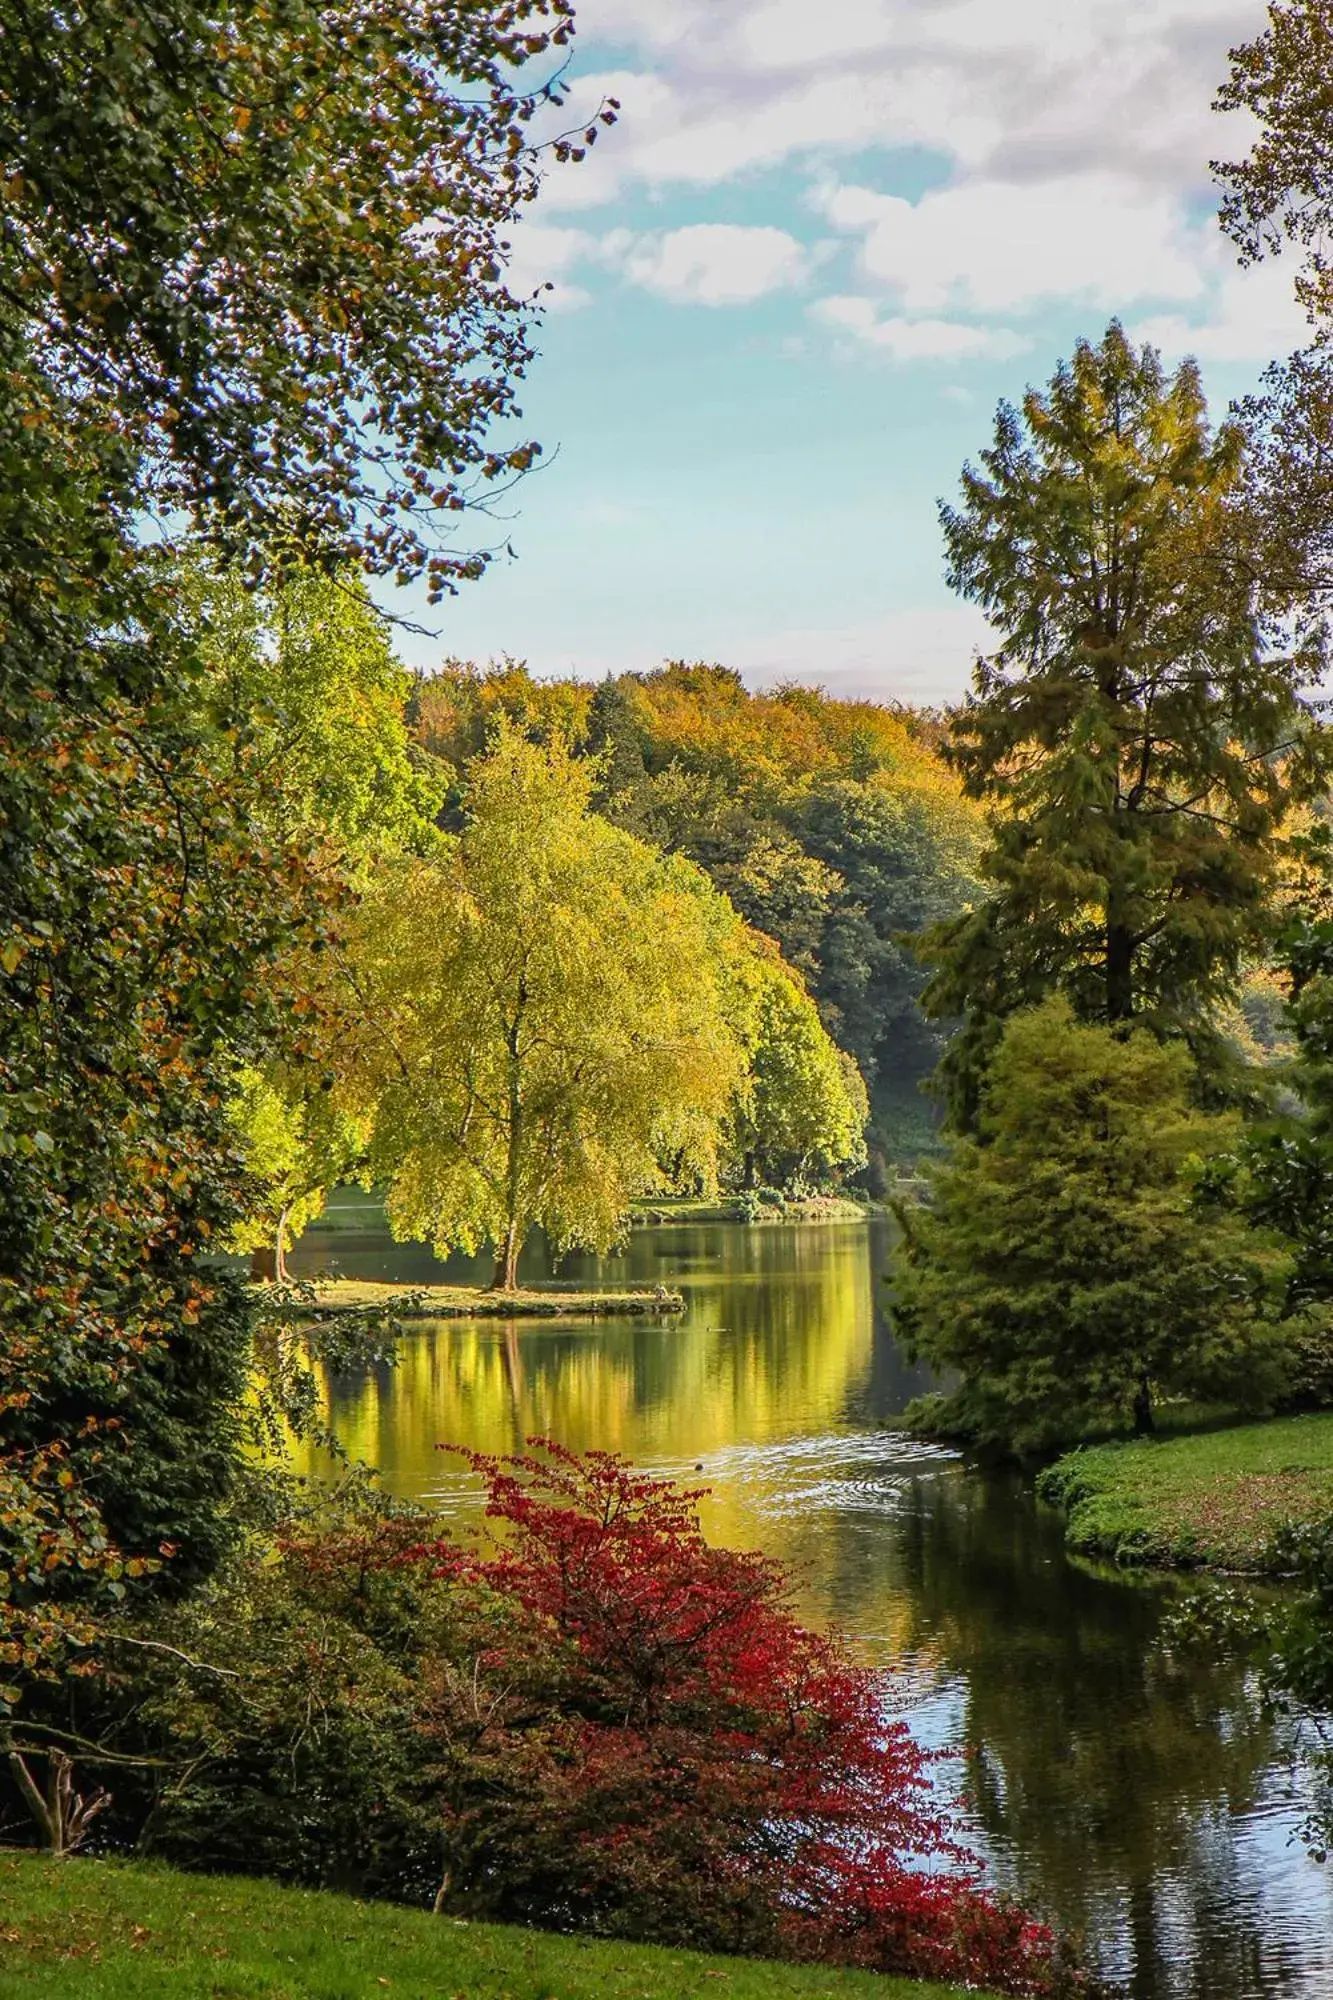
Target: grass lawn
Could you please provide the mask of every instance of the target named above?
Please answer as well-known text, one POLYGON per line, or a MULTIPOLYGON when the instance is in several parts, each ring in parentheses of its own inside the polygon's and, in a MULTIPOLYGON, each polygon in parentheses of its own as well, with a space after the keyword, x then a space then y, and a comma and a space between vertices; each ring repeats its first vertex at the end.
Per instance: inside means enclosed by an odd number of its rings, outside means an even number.
POLYGON ((348 2000, 644 2000, 695 2000, 711 1994, 743 2000, 946 2000, 956 1989, 858 1973, 842 1973, 608 1943, 592 1943, 530 1931, 460 1923, 418 1912, 240 1879, 192 1876, 141 1865, 89 1860, 57 1863, 0 1849, 0 1995, 5 2000, 64 2000, 348 2000))
POLYGON ((297 1308, 298 1315, 351 1312, 382 1306, 387 1299, 411 1297, 412 1303, 398 1314, 402 1319, 594 1317, 676 1313, 684 1309, 680 1293, 666 1290, 587 1291, 554 1283, 504 1294, 462 1286, 434 1285, 415 1287, 373 1281, 336 1279, 317 1283, 315 1305, 297 1308))
POLYGON ((1068 1510, 1067 1540, 1072 1548, 1128 1561, 1260 1571, 1271 1567, 1270 1546, 1275 1531, 1285 1524, 1315 1519, 1333 1512, 1333 1413, 1315 1413, 1162 1438, 1084 1448, 1065 1455, 1039 1477, 1039 1492, 1068 1510))

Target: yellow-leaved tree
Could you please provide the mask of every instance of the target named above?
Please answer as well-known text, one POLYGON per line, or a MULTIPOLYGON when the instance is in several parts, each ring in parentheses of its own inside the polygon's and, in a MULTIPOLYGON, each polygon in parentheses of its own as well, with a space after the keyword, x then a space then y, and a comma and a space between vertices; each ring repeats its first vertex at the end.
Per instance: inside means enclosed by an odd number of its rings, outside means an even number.
POLYGON ((724 898, 686 861, 661 855, 589 810, 593 773, 559 742, 539 747, 505 723, 467 773, 465 829, 431 858, 406 858, 381 866, 354 915, 340 959, 356 1000, 340 1092, 352 1113, 369 1119, 368 1171, 385 1187, 388 1219, 399 1236, 428 1238, 440 1251, 495 1246, 495 1288, 512 1290, 525 1235, 540 1225, 557 1253, 576 1245, 605 1249, 621 1234, 631 1199, 687 1175, 703 1188, 714 1184, 725 1122, 746 1078, 746 1053, 735 1020, 733 938, 742 928, 724 898))
POLYGON ((732 1018, 737 1022, 747 1060, 747 1077, 733 1108, 730 1137, 732 1152, 746 1187, 762 1180, 804 1193, 840 1173, 866 1164, 867 1090, 854 1059, 832 1041, 799 974, 784 962, 775 944, 732 917, 740 938, 730 941, 734 958, 732 1018))

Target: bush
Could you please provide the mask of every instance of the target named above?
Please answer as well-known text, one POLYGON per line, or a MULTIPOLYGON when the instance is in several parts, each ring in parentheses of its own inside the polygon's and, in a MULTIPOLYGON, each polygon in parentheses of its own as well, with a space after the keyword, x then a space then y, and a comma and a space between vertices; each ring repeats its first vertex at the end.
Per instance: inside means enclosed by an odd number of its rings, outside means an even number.
POLYGON ((699 1532, 693 1496, 598 1452, 582 1458, 547 1444, 539 1456, 503 1461, 468 1455, 485 1482, 498 1537, 471 1546, 442 1536, 430 1516, 356 1517, 287 1538, 279 1563, 160 1634, 178 1652, 148 1651, 150 1689, 133 1688, 135 1725, 177 1768, 148 1805, 144 1844, 181 1863, 242 1868, 426 1902, 456 1914, 653 1942, 964 1980, 1022 1996, 1085 1991, 1047 1930, 980 1888, 975 1866, 930 1798, 929 1764, 903 1724, 887 1718, 884 1679, 792 1619, 780 1569, 762 1556, 711 1548, 699 1532))

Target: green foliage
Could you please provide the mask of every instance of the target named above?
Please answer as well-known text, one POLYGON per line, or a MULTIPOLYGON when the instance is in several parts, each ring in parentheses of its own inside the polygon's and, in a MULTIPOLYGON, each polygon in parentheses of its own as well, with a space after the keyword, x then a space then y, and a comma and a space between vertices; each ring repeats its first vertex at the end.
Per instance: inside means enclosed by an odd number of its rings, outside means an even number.
POLYGON ((576 1243, 605 1248, 622 1232, 632 1197, 662 1183, 662 1160, 707 1185, 715 1178, 720 1126, 743 1076, 743 1057, 727 1013, 726 964, 718 948, 736 921, 704 880, 682 862, 665 859, 589 812, 590 774, 557 743, 543 751, 501 724, 493 749, 467 771, 466 825, 436 860, 381 868, 352 923, 340 963, 357 1009, 347 1031, 344 1100, 370 1123, 369 1170, 387 1186, 387 1210, 394 1229, 448 1247, 497 1246, 497 1284, 513 1289, 518 1251, 529 1229, 541 1225, 558 1251, 576 1243))
POLYGON ((939 1043, 916 1004, 924 974, 904 935, 958 910, 971 895, 982 822, 930 745, 936 731, 914 716, 867 702, 838 701, 803 686, 755 696, 726 668, 675 663, 656 672, 609 678, 593 690, 575 683, 538 683, 513 662, 483 672, 452 663, 419 690, 418 727, 424 744, 460 768, 483 744, 489 717, 502 713, 536 741, 560 737, 595 753, 598 763, 597 810, 636 836, 703 869, 750 925, 778 943, 787 962, 804 976, 829 1035, 854 1058, 872 1093, 872 1146, 882 1152, 890 1136, 912 1130, 911 1152, 931 1138, 919 1085, 938 1057, 939 1043))
POLYGON ((332 14, 310 0, 288 0, 259 14, 248 5, 149 0, 131 10, 86 0, 73 8, 6 6, 0 19, 0 138, 9 222, 4 257, 35 343, 77 381, 88 420, 104 417, 148 457, 162 496, 196 510, 253 564, 261 541, 287 537, 296 548, 335 551, 389 573, 426 572, 436 592, 484 566, 483 555, 452 552, 441 539, 476 489, 530 464, 535 446, 491 437, 515 412, 515 382, 529 359, 524 309, 502 285, 504 233, 537 190, 540 162, 525 137, 533 117, 562 96, 526 65, 566 44, 572 30, 568 0, 491 0, 443 7, 428 0, 355 0, 332 14))
POLYGON ((1248 264, 1292 246, 1305 253, 1305 266, 1298 278, 1298 295, 1316 321, 1333 321, 1333 265, 1329 250, 1329 223, 1333 215, 1333 143, 1326 110, 1333 79, 1333 34, 1323 0, 1273 0, 1264 32, 1231 52, 1231 74, 1219 94, 1217 109, 1248 112, 1258 135, 1244 161, 1213 165, 1225 191, 1220 220, 1248 264))
POLYGON ((1144 1021, 1216 1064, 1220 1051, 1213 1012, 1234 990, 1245 954, 1265 939, 1290 808, 1325 784, 1330 749, 1307 696, 1326 664, 1322 628, 1292 625, 1258 581, 1253 519, 1244 492, 1246 437, 1234 419, 1211 432, 1196 367, 1187 362, 1168 381, 1153 350, 1136 351, 1114 323, 1098 348, 1082 342, 1044 392, 1028 391, 1021 412, 1003 404, 980 469, 964 469, 962 507, 942 509, 951 583, 998 627, 998 650, 977 666, 974 696, 954 720, 949 752, 969 795, 993 806, 992 839, 983 867, 990 891, 975 909, 928 932, 924 949, 936 970, 924 997, 929 1010, 965 1021, 944 1063, 956 1121, 973 1122, 983 1067, 1005 1017, 1059 990, 1086 1021, 1144 1021))
POLYGON ((0 0, 0 151, 7 217, 0 245, 0 1250, 0 1701, 83 1651, 99 1613, 154 1577, 189 1580, 216 1558, 252 1318, 237 1289, 199 1268, 241 1215, 245 1173, 224 1112, 237 1073, 298 1038, 286 965, 322 925, 324 894, 301 839, 281 838, 263 807, 262 731, 232 706, 169 536, 200 528, 251 580, 276 564, 425 574, 437 593, 484 562, 446 543, 474 485, 521 470, 533 447, 498 442, 527 353, 522 311, 499 282, 503 231, 537 182, 525 127, 552 92, 517 95, 522 62, 567 37, 567 9, 511 5, 244 6, 19 6, 0 0))
POLYGON ((1302 846, 1308 866, 1298 892, 1299 902, 1283 933, 1279 958, 1288 993, 1284 1024, 1296 1047, 1287 1074, 1299 1097, 1287 1115, 1251 1132, 1241 1155, 1240 1192, 1254 1218, 1286 1239, 1293 1250, 1286 1305, 1302 1327, 1304 1352, 1298 1388, 1321 1399, 1333 1392, 1333 1365, 1327 1321, 1333 1294, 1333 922, 1330 916, 1330 843, 1327 826, 1318 826, 1302 846))
MULTIPOLYGON (((230 717, 246 716, 256 814, 275 839, 307 843, 325 880, 355 891, 385 857, 432 853, 439 839, 436 823, 448 790, 448 771, 413 741, 405 718, 415 683, 394 656, 387 626, 355 576, 289 570, 266 592, 244 590, 233 577, 199 571, 190 580, 210 619, 208 654, 213 705, 221 731, 230 717)), ((235 1249, 267 1252, 275 1278, 285 1280, 285 1250, 322 1206, 328 1187, 355 1176, 365 1156, 366 1129, 329 1094, 339 1025, 328 1009, 307 1024, 299 1061, 280 1053, 263 1068, 243 1072, 230 1108, 252 1186, 245 1217, 229 1239, 235 1249)), ((287 973, 308 1015, 322 984, 317 968, 295 951, 287 973)))
POLYGON ((744 998, 737 1013, 748 1073, 732 1118, 731 1147, 743 1163, 747 1186, 757 1177, 777 1187, 803 1192, 865 1162, 864 1132, 869 1108, 864 1085, 854 1062, 831 1041, 805 988, 777 956, 756 953, 739 963, 744 998))
POLYGON ((933 1172, 931 1206, 901 1213, 907 1233, 895 1265, 895 1320, 910 1349, 963 1378, 949 1409, 956 1427, 980 1439, 1023 1450, 1131 1420, 1148 1427, 1158 1396, 1229 1396, 1258 1405, 1281 1390, 1285 1378, 1286 1338, 1270 1317, 1283 1273, 1267 1243, 1232 1212, 1195 1197, 1201 1163, 1235 1145, 1237 1121, 1191 1111, 1188 1054, 1139 1030, 1125 1037, 1076 1020, 1067 1001, 1056 998, 1010 1019, 988 1069, 976 1140, 960 1140, 949 1162, 933 1172))
POLYGON ((245 590, 232 576, 200 572, 192 581, 208 617, 207 655, 219 724, 244 715, 255 742, 262 813, 278 836, 303 835, 329 851, 329 861, 344 875, 384 854, 431 851, 450 773, 413 742, 406 718, 414 687, 413 675, 395 658, 387 623, 371 604, 359 575, 350 571, 331 576, 307 569, 289 570, 266 591, 245 590))
POLYGON ((231 1232, 229 1242, 236 1251, 271 1251, 274 1279, 286 1282, 285 1252, 323 1207, 330 1188, 355 1176, 366 1157, 367 1126, 336 1100, 319 1065, 272 1064, 263 1070, 246 1070, 231 1101, 231 1116, 242 1145, 252 1190, 244 1217, 231 1232))

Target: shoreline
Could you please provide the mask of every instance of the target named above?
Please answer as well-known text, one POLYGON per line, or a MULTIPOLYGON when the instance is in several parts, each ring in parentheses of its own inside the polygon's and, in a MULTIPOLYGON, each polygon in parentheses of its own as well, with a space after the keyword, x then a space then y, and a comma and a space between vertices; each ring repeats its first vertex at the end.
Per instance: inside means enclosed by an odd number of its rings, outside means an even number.
POLYGON ((1333 1515, 1333 1411, 1256 1419, 1159 1437, 1080 1447, 1061 1456, 1036 1476, 1036 1494, 1065 1513, 1065 1545, 1075 1554, 1106 1559, 1124 1567, 1188 1570, 1272 1578, 1285 1574, 1276 1544, 1281 1531, 1333 1515))
POLYGON ((700 1223, 722 1223, 755 1226, 784 1223, 822 1223, 864 1221, 875 1211, 872 1206, 838 1196, 817 1196, 784 1202, 781 1207, 774 1203, 757 1203, 752 1211, 739 1197, 715 1201, 644 1201, 634 1206, 630 1220, 630 1230, 700 1223))
POLYGON ((316 1286, 314 1300, 296 1302, 291 1309, 295 1318, 315 1320, 382 1310, 390 1301, 402 1300, 392 1316, 403 1321, 498 1318, 503 1320, 669 1316, 682 1314, 686 1303, 680 1292, 663 1288, 614 1292, 525 1288, 509 1294, 461 1286, 439 1285, 414 1286, 369 1280, 335 1280, 316 1286))

